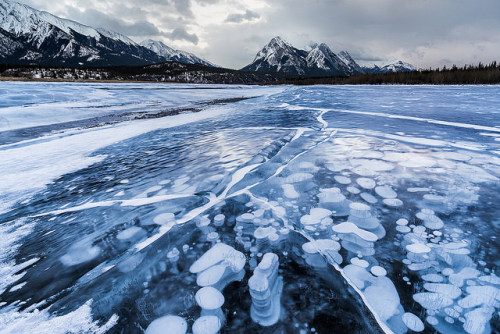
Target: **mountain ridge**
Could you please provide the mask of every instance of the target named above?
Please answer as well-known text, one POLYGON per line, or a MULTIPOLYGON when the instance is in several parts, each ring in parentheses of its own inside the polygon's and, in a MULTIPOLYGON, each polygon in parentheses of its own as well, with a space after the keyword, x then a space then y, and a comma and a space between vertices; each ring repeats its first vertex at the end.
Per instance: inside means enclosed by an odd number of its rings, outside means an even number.
POLYGON ((358 64, 346 50, 342 51, 337 54, 332 51, 328 45, 324 43, 312 45, 309 51, 298 49, 277 35, 257 53, 252 63, 242 68, 241 71, 254 72, 259 72, 278 73, 293 76, 317 77, 328 76, 348 76, 369 73, 378 73, 401 72, 415 71, 417 69, 413 65, 400 61, 380 67, 375 65, 372 67, 363 67, 358 64))
MULTIPOLYGON (((144 65, 168 61, 170 60, 135 42, 125 35, 102 28, 95 28, 70 20, 61 18, 47 12, 38 10, 24 4, 8 0, 0 0, 0 37, 2 41, 2 47, 0 47, 0 63, 48 65, 53 66, 109 66, 132 65, 144 65)), ((175 60, 188 62, 201 61, 208 66, 208 62, 184 51, 176 50, 177 54, 186 56, 175 60)))
POLYGON ((313 45, 312 49, 307 51, 296 48, 279 36, 276 36, 262 49, 256 55, 252 63, 242 68, 241 71, 254 72, 272 72, 296 76, 329 76, 331 75, 344 76, 363 73, 358 65, 345 50, 343 56, 347 63, 335 53, 324 43, 313 45))

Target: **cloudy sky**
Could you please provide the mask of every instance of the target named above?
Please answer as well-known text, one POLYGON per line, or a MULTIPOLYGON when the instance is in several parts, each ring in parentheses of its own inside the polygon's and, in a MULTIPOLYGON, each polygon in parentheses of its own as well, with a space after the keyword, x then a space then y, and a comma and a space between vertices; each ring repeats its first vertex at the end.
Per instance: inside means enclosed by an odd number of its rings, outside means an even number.
POLYGON ((38 0, 17 0, 35 8, 48 11, 56 15, 96 27, 101 27, 122 33, 139 42, 147 38, 159 39, 170 46, 192 52, 224 67, 240 68, 251 62, 257 53, 273 36, 280 35, 297 47, 304 48, 314 42, 326 42, 334 52, 346 50, 362 64, 381 63, 400 59, 421 67, 435 67, 444 65, 486 63, 500 59, 500 0, 236 0, 60 0, 56 1, 38 0))

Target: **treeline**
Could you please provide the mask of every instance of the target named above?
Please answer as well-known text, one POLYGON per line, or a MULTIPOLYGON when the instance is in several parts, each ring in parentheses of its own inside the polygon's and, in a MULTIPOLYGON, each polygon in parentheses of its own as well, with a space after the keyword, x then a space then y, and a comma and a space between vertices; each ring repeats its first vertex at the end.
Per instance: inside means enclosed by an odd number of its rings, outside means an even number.
POLYGON ((36 80, 51 80, 72 81, 76 80, 89 81, 134 81, 157 82, 196 83, 219 84, 261 84, 273 82, 283 79, 283 77, 271 74, 251 72, 246 72, 216 67, 210 67, 198 64, 186 64, 175 62, 166 62, 163 63, 141 66, 84 67, 67 67, 28 65, 4 65, 0 64, 0 78, 36 80))
POLYGON ((484 65, 480 63, 476 66, 467 65, 462 67, 458 67, 454 65, 450 68, 446 67, 409 72, 400 72, 380 74, 364 74, 345 77, 302 78, 296 78, 279 81, 280 84, 310 85, 317 84, 345 85, 350 84, 368 84, 372 85, 391 84, 405 84, 410 85, 429 84, 436 85, 459 84, 500 84, 500 65, 495 61, 488 65, 484 65))
POLYGON ((303 85, 326 84, 332 85, 363 84, 375 85, 390 84, 405 84, 409 85, 430 84, 435 85, 458 84, 500 84, 500 65, 496 61, 486 66, 480 63, 476 66, 469 66, 431 69, 409 72, 400 72, 380 74, 364 74, 345 77, 315 77, 303 78, 299 77, 287 78, 280 74, 247 72, 221 68, 207 67, 202 65, 169 62, 144 66, 128 66, 97 68, 81 68, 50 67, 31 65, 6 65, 0 64, 0 78, 4 77, 24 79, 85 80, 145 81, 158 82, 211 83, 232 84, 286 84, 303 85))

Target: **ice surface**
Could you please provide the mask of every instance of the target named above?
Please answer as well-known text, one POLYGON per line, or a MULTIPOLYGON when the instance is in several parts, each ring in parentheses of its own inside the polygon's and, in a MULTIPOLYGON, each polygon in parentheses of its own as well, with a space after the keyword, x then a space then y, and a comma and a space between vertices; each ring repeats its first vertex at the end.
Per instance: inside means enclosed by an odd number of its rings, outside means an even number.
MULTIPOLYGON (((0 231, 0 328, 7 333, 32 332, 65 332, 69 324, 81 332, 120 331, 124 328, 139 332, 166 315, 182 315, 193 332, 269 332, 322 332, 327 321, 329 331, 379 332, 398 333, 419 329, 425 319, 426 331, 488 334, 499 330, 498 267, 498 187, 500 159, 500 125, 496 105, 500 104, 499 87, 356 86, 272 87, 106 84, 0 83, 0 118, 6 121, 0 136, 0 202, 3 222, 0 231), (244 279, 278 266, 269 252, 280 256, 278 280, 269 292, 260 322, 275 324, 268 328, 251 321, 251 295, 244 279), (199 310, 194 293, 203 288, 214 288, 223 308, 199 310), (259 96, 259 98, 227 104, 209 104, 214 98, 259 96), (158 113, 170 113, 170 106, 187 109, 174 116, 160 117, 158 113), (346 319, 359 319, 354 328, 346 326, 346 319), (362 320, 372 312, 375 322, 362 320)), ((255 278, 254 292, 265 286, 265 280, 255 278)))

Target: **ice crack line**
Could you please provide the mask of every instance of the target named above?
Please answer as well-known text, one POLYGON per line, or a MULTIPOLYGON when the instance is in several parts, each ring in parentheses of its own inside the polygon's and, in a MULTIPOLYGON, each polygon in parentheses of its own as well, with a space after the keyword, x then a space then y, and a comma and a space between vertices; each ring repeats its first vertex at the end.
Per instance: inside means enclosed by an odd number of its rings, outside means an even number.
MULTIPOLYGON (((258 164, 254 164, 242 167, 233 173, 231 180, 222 193, 217 196, 210 192, 208 196, 209 202, 202 206, 194 209, 186 214, 181 218, 167 225, 161 226, 157 234, 154 235, 140 243, 135 245, 135 250, 140 251, 167 233, 176 225, 181 225, 193 219, 222 201, 240 194, 248 188, 253 187, 269 179, 268 178, 260 182, 258 182, 244 189, 234 193, 228 196, 229 191, 247 175, 253 171, 258 167, 266 163, 267 161, 258 164)), ((302 136, 305 131, 310 129, 302 128, 298 128, 294 136, 285 146, 290 144, 302 136)), ((280 171, 285 167, 279 169, 280 171)))

